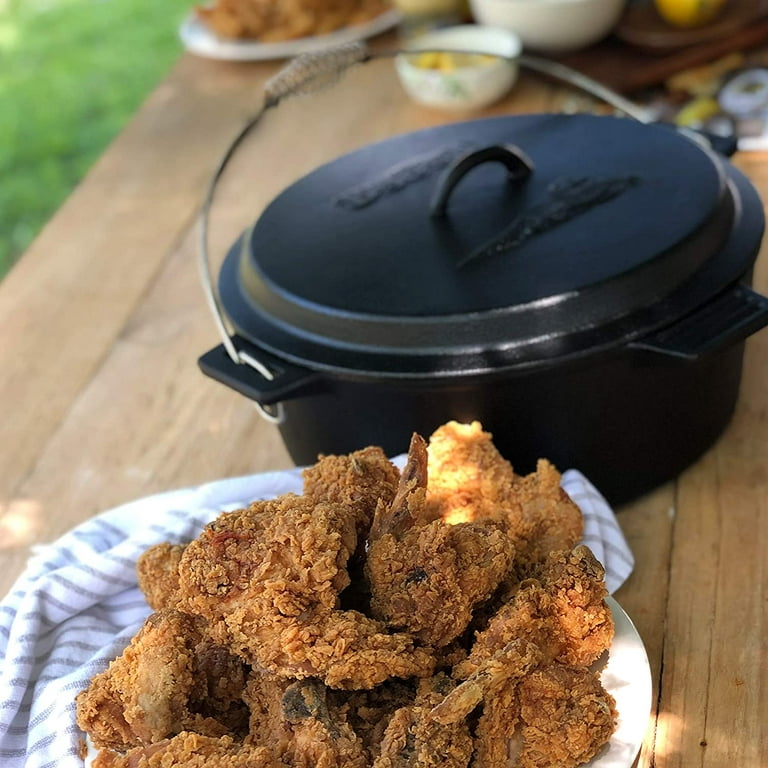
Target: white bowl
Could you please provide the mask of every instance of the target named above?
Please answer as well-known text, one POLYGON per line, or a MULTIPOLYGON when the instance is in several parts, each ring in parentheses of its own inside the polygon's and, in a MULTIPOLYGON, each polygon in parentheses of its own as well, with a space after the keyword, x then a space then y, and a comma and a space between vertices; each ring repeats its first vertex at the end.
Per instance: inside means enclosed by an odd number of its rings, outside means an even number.
POLYGON ((399 53, 394 62, 403 87, 413 100, 425 106, 454 110, 471 110, 486 107, 503 97, 513 85, 517 77, 518 67, 516 59, 523 48, 519 37, 508 30, 472 24, 455 26, 432 31, 409 41, 406 48, 410 53, 399 53), (435 52, 442 53, 459 52, 493 55, 493 59, 467 65, 459 64, 449 72, 420 65, 424 59, 415 52, 435 52))
POLYGON ((512 30, 520 36, 524 47, 548 53, 559 53, 580 49, 599 41, 609 33, 619 21, 626 4, 626 0, 469 0, 473 17, 479 24, 496 26, 512 30))

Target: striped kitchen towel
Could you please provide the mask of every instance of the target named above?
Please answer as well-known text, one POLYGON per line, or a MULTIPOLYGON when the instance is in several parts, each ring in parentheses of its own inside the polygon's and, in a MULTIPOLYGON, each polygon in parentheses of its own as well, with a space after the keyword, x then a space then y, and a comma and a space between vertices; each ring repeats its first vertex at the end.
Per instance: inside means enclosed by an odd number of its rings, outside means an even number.
MULTIPOLYGON (((0 608, 0 764, 5 768, 83 768, 81 749, 84 736, 76 725, 74 699, 92 677, 123 651, 150 612, 136 581, 135 566, 138 557, 150 546, 163 541, 184 542, 193 539, 203 527, 222 511, 240 508, 257 499, 268 499, 289 492, 302 492, 301 469, 231 479, 144 498, 91 518, 58 540, 38 550, 0 608)), ((605 565, 608 590, 614 592, 634 568, 633 558, 611 509, 592 485, 579 473, 571 470, 563 474, 563 486, 581 508, 585 519, 585 542, 605 565)))

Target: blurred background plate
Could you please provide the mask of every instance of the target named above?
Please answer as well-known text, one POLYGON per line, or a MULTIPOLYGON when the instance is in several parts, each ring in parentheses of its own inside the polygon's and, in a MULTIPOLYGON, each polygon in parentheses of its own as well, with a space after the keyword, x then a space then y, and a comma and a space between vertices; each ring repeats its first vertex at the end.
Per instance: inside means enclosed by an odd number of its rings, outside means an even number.
POLYGON ((262 43, 255 40, 225 39, 217 36, 199 19, 191 14, 185 18, 180 27, 179 34, 183 44, 188 51, 204 57, 232 61, 249 61, 288 58, 304 53, 317 51, 327 47, 369 38, 392 28, 400 22, 400 13, 393 9, 363 24, 345 27, 326 35, 315 36, 277 42, 262 43))

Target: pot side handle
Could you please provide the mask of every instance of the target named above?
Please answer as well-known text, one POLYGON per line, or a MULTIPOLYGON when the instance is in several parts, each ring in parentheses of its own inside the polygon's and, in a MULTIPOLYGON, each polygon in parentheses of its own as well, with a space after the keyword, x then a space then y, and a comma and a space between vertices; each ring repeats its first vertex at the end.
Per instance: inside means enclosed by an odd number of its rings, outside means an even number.
POLYGON ((258 361, 259 369, 245 362, 237 363, 233 361, 222 343, 199 357, 198 364, 204 374, 262 405, 275 405, 284 400, 320 392, 326 379, 321 374, 306 368, 293 365, 249 344, 246 340, 236 336, 236 346, 241 352, 241 357, 246 360, 250 358, 258 361), (260 369, 264 369, 272 375, 271 379, 264 376, 260 369))
POLYGON ((742 284, 737 284, 701 308, 687 315, 668 327, 630 343, 628 347, 658 353, 666 356, 693 361, 714 350, 743 340, 768 324, 768 298, 759 294, 742 284))

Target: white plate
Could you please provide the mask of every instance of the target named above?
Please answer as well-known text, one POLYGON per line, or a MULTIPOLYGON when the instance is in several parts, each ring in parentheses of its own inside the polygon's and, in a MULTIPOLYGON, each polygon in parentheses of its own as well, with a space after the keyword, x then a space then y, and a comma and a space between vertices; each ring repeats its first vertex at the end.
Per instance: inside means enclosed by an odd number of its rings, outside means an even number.
POLYGON ((642 745, 649 722, 652 703, 652 682, 650 666, 644 644, 632 622, 615 599, 608 597, 606 601, 612 612, 615 625, 615 634, 601 678, 604 687, 614 697, 619 715, 616 731, 603 751, 585 765, 594 768, 631 768, 642 745))
POLYGON ((253 40, 224 39, 217 36, 199 19, 194 15, 187 16, 181 24, 179 32, 181 40, 187 50, 198 55, 210 58, 237 61, 266 60, 288 58, 304 53, 313 52, 329 47, 366 39, 393 28, 400 21, 400 14, 392 9, 365 23, 345 27, 328 34, 277 42, 263 43, 253 40))
MULTIPOLYGON (((631 768, 640 749, 649 723, 652 701, 652 687, 650 666, 642 640, 633 624, 621 607, 613 598, 608 597, 607 602, 612 612, 615 625, 615 634, 601 678, 604 688, 614 697, 619 714, 617 728, 606 747, 590 761, 584 764, 585 768, 631 768)), ((87 737, 88 750, 85 760, 85 768, 91 768, 98 752, 87 737)))

